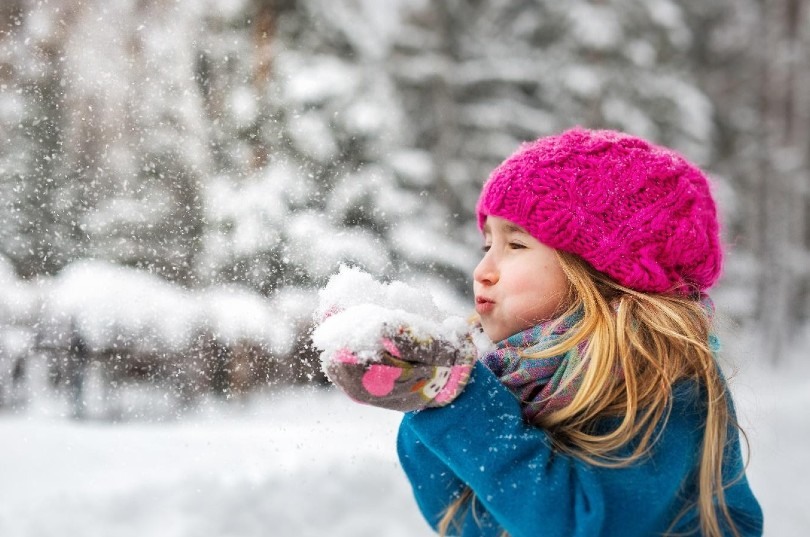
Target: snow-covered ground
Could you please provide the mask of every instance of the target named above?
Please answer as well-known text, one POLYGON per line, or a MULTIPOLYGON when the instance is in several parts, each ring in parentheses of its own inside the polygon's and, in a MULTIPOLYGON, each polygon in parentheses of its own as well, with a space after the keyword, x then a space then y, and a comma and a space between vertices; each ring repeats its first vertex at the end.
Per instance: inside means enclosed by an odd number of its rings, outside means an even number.
MULTIPOLYGON (((432 535, 418 513, 396 458, 394 444, 398 413, 357 405, 331 390, 306 388, 279 391, 242 403, 212 402, 176 421, 133 420, 116 424, 98 420, 76 421, 59 416, 58 408, 39 403, 20 414, 0 414, 0 534, 4 537, 152 537, 307 537, 416 537, 432 535)), ((805 536, 810 524, 810 465, 806 464, 810 433, 810 374, 799 366, 775 372, 744 364, 742 374, 733 381, 740 415, 753 445, 749 476, 765 510, 767 537, 805 536)))
POLYGON ((131 422, 115 425, 97 421, 80 421, 42 415, 5 416, 0 421, 0 530, 2 537, 126 537, 130 536, 291 537, 321 536, 348 537, 416 537, 430 534, 419 515, 397 462, 394 448, 397 414, 354 404, 333 391, 300 389, 239 406, 214 403, 205 413, 172 422, 131 422))
POLYGON ((810 437, 810 364, 793 364, 774 369, 753 365, 746 366, 732 382, 739 419, 748 437, 751 448, 748 477, 765 513, 765 537, 802 537, 810 534, 810 464, 808 464, 810 437))

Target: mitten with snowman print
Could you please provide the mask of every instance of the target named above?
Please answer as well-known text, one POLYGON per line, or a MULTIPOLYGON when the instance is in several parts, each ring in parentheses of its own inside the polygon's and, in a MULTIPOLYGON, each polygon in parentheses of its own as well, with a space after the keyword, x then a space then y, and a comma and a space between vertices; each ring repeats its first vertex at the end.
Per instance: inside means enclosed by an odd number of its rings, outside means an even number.
POLYGON ((355 401, 394 410, 411 411, 446 405, 460 394, 467 382, 478 353, 473 340, 474 329, 462 318, 443 314, 430 295, 400 282, 380 283, 358 269, 342 268, 320 293, 320 304, 317 315, 319 323, 313 334, 313 342, 321 351, 322 367, 329 379, 355 401))

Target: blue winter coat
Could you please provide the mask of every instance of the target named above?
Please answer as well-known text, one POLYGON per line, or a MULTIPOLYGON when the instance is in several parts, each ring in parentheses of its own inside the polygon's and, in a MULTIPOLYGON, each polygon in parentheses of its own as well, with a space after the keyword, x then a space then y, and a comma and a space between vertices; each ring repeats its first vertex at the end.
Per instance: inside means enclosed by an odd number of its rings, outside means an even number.
MULTIPOLYGON (((406 414, 401 422, 397 443, 401 464, 411 482, 420 511, 434 528, 455 495, 469 485, 475 493, 475 506, 467 511, 462 536, 500 536, 505 529, 511 537, 587 537, 608 536, 625 537, 662 535, 686 505, 697 497, 696 469, 698 465, 703 424, 701 391, 693 383, 685 382, 675 385, 672 412, 651 454, 632 466, 621 468, 595 467, 554 450, 546 432, 523 421, 518 401, 482 363, 476 364, 470 384, 450 406, 406 414)), ((742 476, 726 493, 726 501, 739 530, 745 537, 762 535, 762 512, 745 478, 738 436, 735 431, 728 445, 724 469, 725 479, 742 476)), ((674 533, 697 535, 697 510, 693 507, 674 529, 674 533)))

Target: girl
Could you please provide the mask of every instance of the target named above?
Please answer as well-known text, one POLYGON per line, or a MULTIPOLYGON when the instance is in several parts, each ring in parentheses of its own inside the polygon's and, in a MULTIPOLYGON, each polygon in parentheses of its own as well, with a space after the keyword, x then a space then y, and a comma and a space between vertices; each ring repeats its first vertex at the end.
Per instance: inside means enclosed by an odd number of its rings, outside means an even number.
MULTIPOLYGON (((530 537, 545 536, 762 535, 762 513, 746 479, 731 397, 714 357, 716 342, 711 331, 713 306, 705 292, 719 278, 722 258, 716 210, 705 175, 677 153, 623 133, 575 129, 525 145, 492 172, 477 203, 478 224, 484 235, 484 255, 474 272, 475 305, 483 333, 496 344, 476 360, 471 346, 440 333, 430 336, 403 323, 380 323, 378 352, 371 359, 349 344, 325 357, 325 369, 334 382, 358 401, 406 411, 399 430, 397 450, 422 514, 441 535, 530 537)), ((334 316, 357 320, 357 309, 347 308, 334 316)))

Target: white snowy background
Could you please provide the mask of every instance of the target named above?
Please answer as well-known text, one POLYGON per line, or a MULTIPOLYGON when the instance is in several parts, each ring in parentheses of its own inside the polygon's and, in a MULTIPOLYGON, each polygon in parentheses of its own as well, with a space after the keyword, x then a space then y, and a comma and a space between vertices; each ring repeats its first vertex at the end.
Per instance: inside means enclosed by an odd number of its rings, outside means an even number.
POLYGON ((764 508, 766 537, 799 537, 810 532, 810 418, 810 243, 807 232, 810 174, 810 7, 807 2, 629 0, 619 3, 537 1, 203 0, 196 2, 113 0, 2 0, 0 15, 0 537, 429 536, 395 456, 397 413, 356 405, 323 384, 306 343, 319 289, 342 262, 358 266, 379 277, 415 283, 460 316, 469 312, 469 277, 479 244, 471 210, 485 174, 522 141, 576 124, 619 128, 675 147, 711 171, 730 249, 724 278, 716 290, 724 359, 750 448, 749 479, 764 508))

